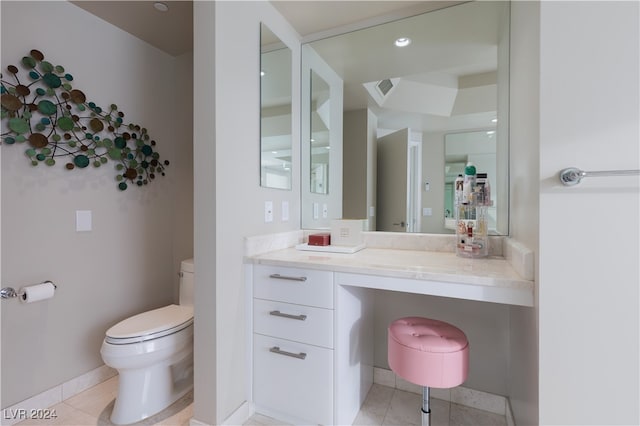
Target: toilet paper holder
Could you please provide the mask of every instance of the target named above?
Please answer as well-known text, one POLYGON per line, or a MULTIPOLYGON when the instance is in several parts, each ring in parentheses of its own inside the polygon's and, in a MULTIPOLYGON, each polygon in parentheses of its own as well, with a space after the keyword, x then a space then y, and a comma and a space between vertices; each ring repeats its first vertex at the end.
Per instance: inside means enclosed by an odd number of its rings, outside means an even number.
MULTIPOLYGON (((13 287, 7 287, 0 289, 0 298, 4 299, 21 297, 24 293, 25 292, 21 289, 18 293, 13 287)), ((54 290, 58 288, 57 287, 51 280, 46 280, 41 283, 36 284, 34 285, 49 283, 53 284, 54 290)))

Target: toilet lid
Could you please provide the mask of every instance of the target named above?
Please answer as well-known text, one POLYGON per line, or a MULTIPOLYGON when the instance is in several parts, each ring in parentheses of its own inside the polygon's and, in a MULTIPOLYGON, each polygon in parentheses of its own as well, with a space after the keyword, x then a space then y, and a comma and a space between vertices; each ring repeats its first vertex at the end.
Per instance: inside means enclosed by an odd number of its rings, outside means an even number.
POLYGON ((193 323, 193 307, 189 306, 169 305, 164 307, 142 313, 126 319, 109 328, 106 333, 106 340, 108 343, 121 344, 125 344, 139 342, 153 339, 165 336, 179 331, 187 327, 193 323))

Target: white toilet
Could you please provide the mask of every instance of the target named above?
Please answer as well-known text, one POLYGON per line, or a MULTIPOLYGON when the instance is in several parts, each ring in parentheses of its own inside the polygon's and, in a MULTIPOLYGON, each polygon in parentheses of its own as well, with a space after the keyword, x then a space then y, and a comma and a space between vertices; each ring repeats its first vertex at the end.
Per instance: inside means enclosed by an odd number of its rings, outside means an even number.
POLYGON ((105 364, 119 371, 119 387, 111 418, 113 424, 129 424, 139 421, 155 414, 167 407, 193 388, 193 331, 194 271, 193 258, 181 262, 179 305, 171 305, 139 314, 124 320, 107 330, 101 350, 102 358, 105 364))

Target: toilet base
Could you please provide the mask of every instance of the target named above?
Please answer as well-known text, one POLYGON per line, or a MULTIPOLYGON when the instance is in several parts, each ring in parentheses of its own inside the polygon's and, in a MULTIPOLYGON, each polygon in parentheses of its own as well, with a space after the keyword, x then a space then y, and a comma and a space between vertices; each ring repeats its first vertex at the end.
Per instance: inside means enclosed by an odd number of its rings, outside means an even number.
POLYGON ((125 369, 119 370, 119 378, 118 393, 110 419, 114 424, 123 425, 137 422, 156 414, 169 406, 183 396, 193 388, 193 350, 188 350, 186 355, 183 353, 173 358, 178 360, 172 363, 163 363, 151 367, 139 369, 125 369))

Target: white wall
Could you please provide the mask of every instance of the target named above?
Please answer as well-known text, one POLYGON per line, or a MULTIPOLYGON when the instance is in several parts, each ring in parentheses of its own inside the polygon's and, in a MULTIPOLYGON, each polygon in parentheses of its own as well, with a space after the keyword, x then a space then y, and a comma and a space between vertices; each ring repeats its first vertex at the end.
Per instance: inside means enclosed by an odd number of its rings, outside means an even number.
MULTIPOLYGON (((511 11, 510 116, 510 222, 509 226, 510 236, 535 252, 535 262, 538 262, 539 248, 538 237, 539 229, 539 78, 539 2, 531 1, 512 2, 511 11)), ((509 324, 510 333, 509 342, 510 361, 509 366, 509 398, 517 425, 538 425, 538 302, 535 308, 510 307, 509 324)))
MULTIPOLYGON (((299 71, 300 55, 299 36, 268 2, 194 2, 194 84, 195 230, 196 297, 195 316, 195 390, 194 419, 209 424, 219 424, 246 401, 248 390, 247 353, 245 330, 247 318, 243 268, 244 237, 255 235, 299 229, 300 219, 300 164, 296 160, 292 165, 293 187, 291 191, 261 188, 259 168, 260 143, 259 134, 259 47, 260 21, 264 22, 292 50, 293 102, 293 141, 300 139, 299 71), (274 203, 274 223, 264 223, 264 203, 268 200, 274 203), (281 201, 289 201, 290 217, 289 222, 281 222, 281 201)), ((293 143, 292 158, 300 158, 299 144, 293 143)))
POLYGON ((42 165, 32 167, 24 154, 25 145, 2 145, 2 285, 18 287, 51 278, 58 286, 55 297, 47 301, 26 305, 14 300, 2 300, 2 407, 6 407, 102 365, 99 349, 107 328, 130 315, 173 302, 179 257, 191 255, 191 235, 175 235, 174 212, 179 209, 189 221, 191 206, 175 206, 174 194, 189 191, 187 180, 179 177, 191 173, 189 164, 178 151, 191 144, 189 129, 182 129, 190 114, 190 105, 181 103, 172 83, 183 89, 190 86, 190 72, 178 73, 173 58, 67 2, 10 2, 2 1, 2 65, 16 64, 21 69, 20 60, 32 49, 37 48, 55 65, 60 64, 74 76, 72 86, 83 91, 91 101, 104 108, 114 102, 125 115, 125 121, 143 125, 156 141, 161 158, 171 160, 165 177, 159 176, 143 189, 132 185, 124 192, 117 189, 113 162, 102 167, 68 171, 61 160, 53 168, 42 165), (92 210, 93 232, 75 233, 75 210, 92 210))
MULTIPOLYGON (((176 189, 172 195, 173 219, 173 244, 172 242, 174 268, 179 268, 182 260, 193 257, 194 249, 194 214, 193 207, 194 203, 193 132, 193 53, 189 52, 174 58, 175 74, 172 83, 175 89, 173 130, 175 134, 175 138, 167 143, 175 144, 177 149, 174 149, 174 159, 169 171, 176 189)), ((177 282, 174 288, 174 300, 179 301, 179 286, 177 282)), ((175 269, 174 279, 179 269, 175 269)))
MULTIPOLYGON (((536 263, 539 256, 539 201, 539 31, 539 2, 531 1, 512 2, 511 10, 510 117, 510 220, 509 226, 510 236, 534 251, 536 263)), ((509 318, 509 351, 510 355, 509 370, 509 397, 517 425, 538 425, 538 302, 535 308, 511 307, 509 318)))
POLYGON ((194 32, 194 151, 194 279, 195 283, 194 324, 194 418, 202 420, 206 424, 216 424, 218 371, 217 366, 217 310, 216 271, 217 262, 216 225, 216 157, 215 134, 217 126, 215 97, 216 89, 215 44, 216 40, 215 21, 215 8, 213 2, 193 2, 194 32))
POLYGON ((639 404, 640 272, 638 266, 640 257, 638 207, 640 203, 639 177, 610 178, 588 178, 574 188, 565 188, 558 183, 557 172, 570 165, 589 170, 640 169, 640 33, 640 2, 540 2, 540 212, 539 310, 540 354, 540 424, 640 424, 639 404))

